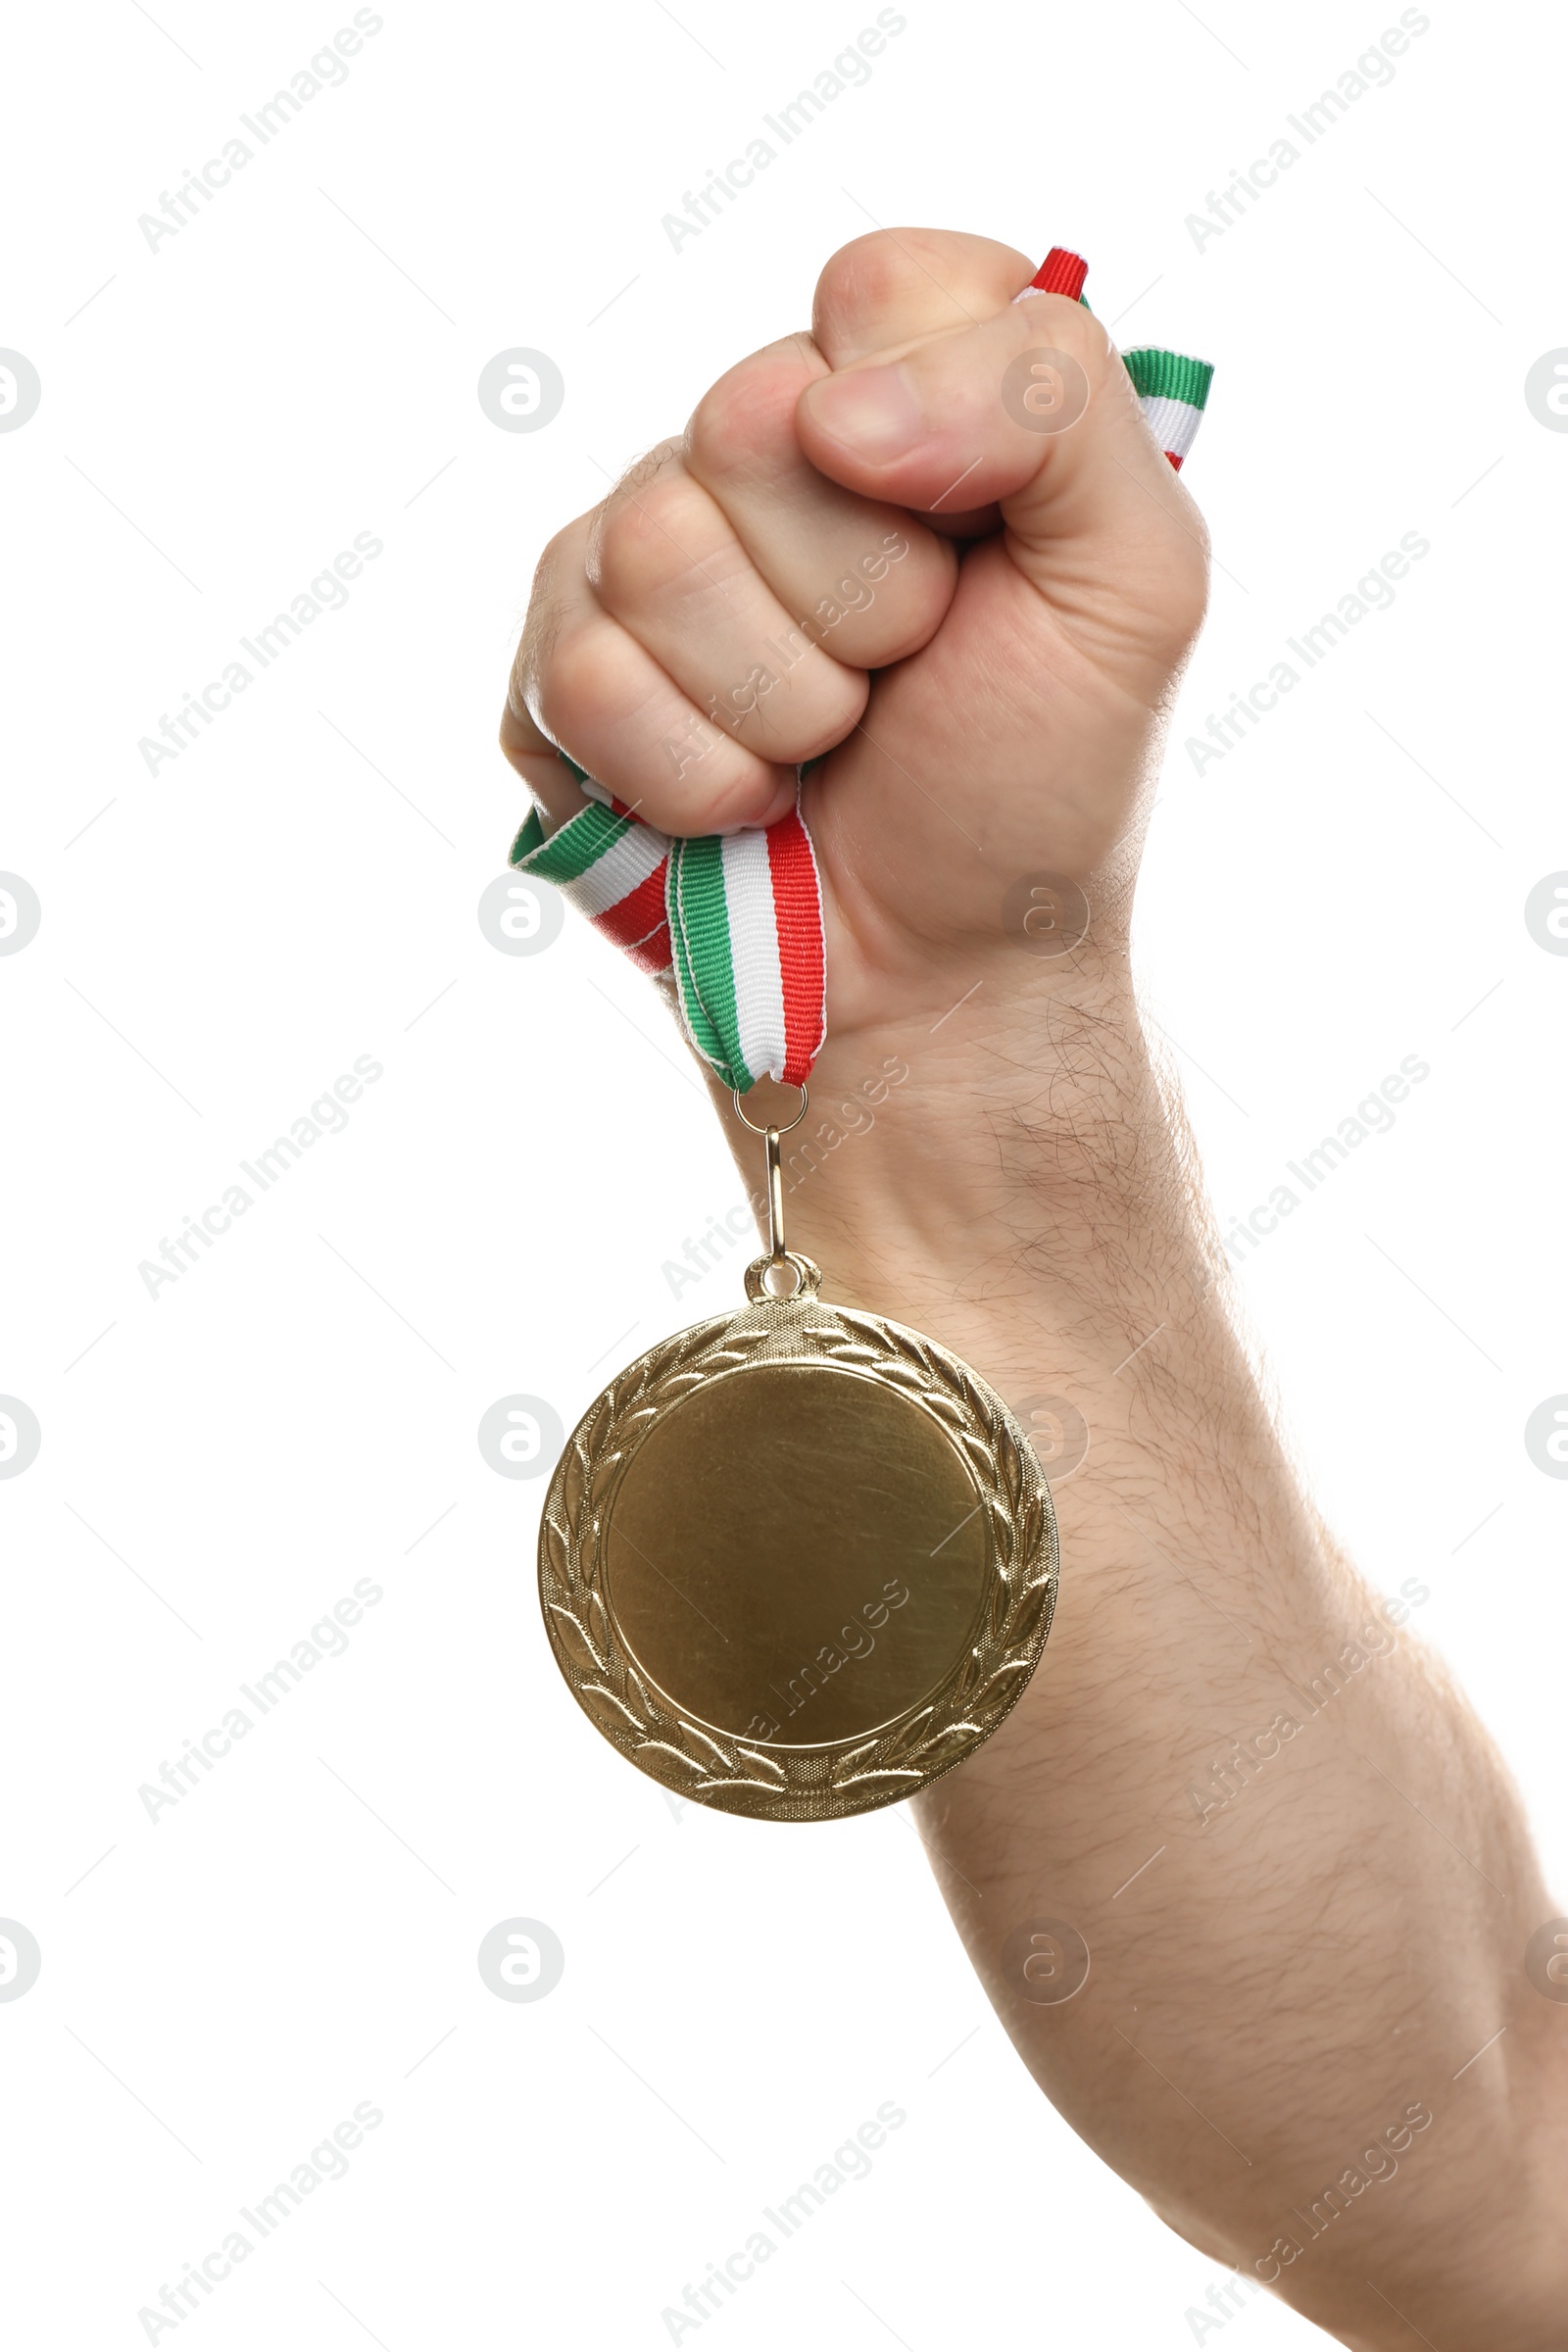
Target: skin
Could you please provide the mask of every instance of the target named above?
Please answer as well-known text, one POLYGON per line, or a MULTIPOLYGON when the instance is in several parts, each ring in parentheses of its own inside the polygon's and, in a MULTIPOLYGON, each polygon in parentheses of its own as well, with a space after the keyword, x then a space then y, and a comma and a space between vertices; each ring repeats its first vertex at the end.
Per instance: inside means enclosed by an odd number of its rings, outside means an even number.
MULTIPOLYGON (((1034 264, 991 240, 911 228, 859 239, 830 260, 811 322, 720 377, 687 426, 547 549, 515 664, 501 740, 553 821, 581 805, 555 746, 671 833, 770 822, 791 805, 795 761, 827 753, 804 793, 824 882, 829 1039, 811 1079, 812 1109, 829 1112, 893 1055, 911 1073, 844 1148, 796 1158, 789 1240, 821 1263, 827 1293, 929 1331, 1012 1399, 1064 1395, 1089 1425, 1089 1457, 1055 1492, 1064 1568, 1053 1639, 1026 1694, 994 1739, 913 1805, 933 1864, 977 1971, 1033 2077, 1083 2137, 1192 2244, 1280 2295, 1355 2352, 1544 2352, 1568 2343, 1568 2006, 1543 1998, 1524 1971, 1526 1941, 1552 1915, 1516 1795, 1483 1729, 1442 1667, 1344 1558, 1297 1479, 1228 1304, 1226 1274, 1174 1092, 1141 1027, 1127 965, 1131 898, 1175 682, 1203 615, 1207 546, 1200 514, 1144 425, 1124 370, 1099 322, 1060 296, 1012 302, 1034 264), (1089 934, 1064 954, 1028 953, 1004 909, 1010 886, 1044 871, 1075 883, 1090 906, 1089 934), (1067 355, 1088 403, 1069 430, 1028 430, 1001 395, 1008 363, 1043 346, 1067 355), (1008 1935, 1043 1917, 1070 1922, 1093 1953, 1090 1978, 1069 2000, 1030 2000, 1008 1935), (890 541, 906 547, 763 695, 735 692, 785 631, 890 541)), ((714 1093, 750 1180, 755 1148, 714 1093)))

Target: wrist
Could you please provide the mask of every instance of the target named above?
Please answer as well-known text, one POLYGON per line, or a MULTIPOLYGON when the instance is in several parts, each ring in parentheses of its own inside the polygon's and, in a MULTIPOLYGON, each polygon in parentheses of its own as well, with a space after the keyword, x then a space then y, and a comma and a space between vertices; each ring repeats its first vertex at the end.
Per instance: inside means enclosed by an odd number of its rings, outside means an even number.
MULTIPOLYGON (((1090 1238, 1107 1269, 1119 1258, 1118 1238, 1138 1236, 1141 1260, 1186 1240, 1190 1219, 1170 1103, 1162 1092, 1126 980, 1067 973, 1004 1000, 985 973, 970 995, 942 1013, 867 1023, 829 1038, 811 1075, 807 1115, 782 1141, 788 1241, 822 1261, 882 1259, 892 1248, 907 1258, 937 1260, 950 1291, 1009 1243, 1028 1249, 1028 1275, 1045 1280, 1064 1253, 1077 1257, 1090 1238)), ((751 1118, 792 1117, 799 1098, 763 1083, 747 1102, 751 1118)), ((755 1194, 755 1149, 715 1088, 736 1156, 755 1194)))

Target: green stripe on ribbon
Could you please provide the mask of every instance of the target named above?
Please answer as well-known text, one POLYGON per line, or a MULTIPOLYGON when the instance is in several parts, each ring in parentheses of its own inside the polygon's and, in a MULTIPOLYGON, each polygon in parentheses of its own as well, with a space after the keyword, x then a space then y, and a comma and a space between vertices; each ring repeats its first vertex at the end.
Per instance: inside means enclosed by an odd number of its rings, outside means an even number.
POLYGON ((686 845, 680 838, 670 842, 666 889, 666 910, 671 942, 671 956, 683 1022, 692 1042, 707 1062, 725 1076, 723 1068, 721 1043, 704 1007, 694 982, 679 913, 680 871, 686 845))
POLYGON ((576 881, 629 831, 632 819, 616 816, 598 802, 589 802, 545 842, 536 811, 523 827, 513 850, 511 862, 515 865, 527 858, 527 870, 540 879, 560 884, 576 881))
POLYGON ((514 866, 521 865, 533 852, 543 846, 545 838, 539 812, 536 807, 530 812, 516 835, 509 854, 508 864, 514 866))
POLYGON ((1124 364, 1140 398, 1162 397, 1175 399, 1202 412, 1214 372, 1212 364, 1172 352, 1145 347, 1123 353, 1124 364))
POLYGON ((668 901, 673 956, 683 1012, 697 1047, 727 1086, 744 1093, 756 1082, 740 1052, 736 992, 723 868, 721 837, 706 836, 671 842, 668 901))

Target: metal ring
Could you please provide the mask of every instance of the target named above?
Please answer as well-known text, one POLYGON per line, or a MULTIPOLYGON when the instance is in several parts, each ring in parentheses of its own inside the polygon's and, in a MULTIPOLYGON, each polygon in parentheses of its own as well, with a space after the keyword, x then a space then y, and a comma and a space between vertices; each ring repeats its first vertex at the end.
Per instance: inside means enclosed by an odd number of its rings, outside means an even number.
POLYGON ((818 1294, 822 1278, 819 1267, 810 1258, 793 1250, 787 1250, 777 1258, 762 1256, 752 1261, 744 1272, 744 1286, 748 1299, 755 1303, 767 1301, 780 1304, 814 1298, 818 1294), (789 1294, 776 1294, 766 1289, 766 1277, 775 1267, 787 1265, 796 1273, 796 1288, 789 1294))
POLYGON ((772 1130, 781 1136, 793 1131, 805 1118, 808 1102, 807 1086, 802 1082, 799 1086, 801 1104, 796 1116, 784 1126, 772 1128, 771 1124, 760 1126, 746 1114, 740 1090, 731 1089, 735 1108, 743 1123, 755 1133, 765 1135, 772 1130))

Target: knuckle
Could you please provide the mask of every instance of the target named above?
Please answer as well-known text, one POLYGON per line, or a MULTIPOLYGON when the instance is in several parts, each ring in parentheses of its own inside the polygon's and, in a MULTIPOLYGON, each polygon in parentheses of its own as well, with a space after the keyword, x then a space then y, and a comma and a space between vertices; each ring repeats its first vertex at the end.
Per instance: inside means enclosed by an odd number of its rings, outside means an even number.
POLYGON ((1201 627, 1208 601, 1209 579, 1207 536, 1199 522, 1200 542, 1184 534, 1181 548, 1169 551, 1166 562, 1158 566, 1158 587, 1151 614, 1155 624, 1157 651, 1169 666, 1180 663, 1201 627))
POLYGON ((718 378, 698 404, 688 427, 688 444, 693 466, 701 478, 710 481, 765 475, 775 452, 793 444, 795 408, 802 384, 798 353, 793 368, 779 365, 771 350, 753 355, 718 378))
POLYGON ((1075 300, 1055 293, 1037 293, 1009 307, 1006 315, 1017 351, 1047 342, 1077 360, 1091 380, 1110 378, 1113 368, 1123 372, 1117 352, 1103 323, 1075 300))
POLYGON ((564 530, 555 535, 546 545, 537 562, 532 580, 523 630, 524 643, 541 614, 552 611, 560 605, 564 586, 573 567, 567 553, 568 532, 564 530))
POLYGON ((1185 564, 1171 600, 1172 628, 1178 633, 1183 649, 1196 637, 1202 624, 1207 607, 1209 591, 1209 551, 1207 533, 1203 531, 1201 547, 1192 550, 1191 558, 1185 564))
POLYGON ((579 519, 556 534, 546 545, 535 567, 528 606, 511 671, 514 695, 520 702, 526 698, 530 682, 542 662, 547 661, 561 633, 567 600, 567 582, 580 575, 583 520, 579 519))
POLYGON ((555 742, 567 745, 586 717, 603 710, 607 683, 604 662, 589 632, 569 630, 559 633, 530 666, 524 682, 525 703, 534 719, 555 742))
POLYGON ((587 554, 586 576, 603 603, 612 611, 638 610, 656 595, 678 586, 714 555, 715 511, 708 493, 682 467, 665 471, 636 495, 612 499, 597 515, 587 554))
POLYGON ((850 241, 830 258, 819 274, 813 300, 813 329, 829 329, 848 320, 862 320, 892 306, 913 284, 918 267, 908 251, 908 240, 915 232, 873 231, 850 241))
POLYGON ((627 467, 604 502, 607 507, 619 496, 644 491, 674 467, 681 454, 681 443, 678 437, 667 437, 644 453, 627 467))
POLYGON ((588 555, 587 576, 603 602, 613 609, 640 604, 687 566, 679 547, 680 532, 667 483, 661 481, 632 497, 615 500, 598 517, 588 555))
POLYGON ((825 347, 845 339, 863 345, 871 339, 878 321, 886 321, 887 341, 910 332, 926 333, 958 327, 1005 303, 1027 280, 1033 265, 1026 256, 999 242, 960 231, 897 227, 868 233, 850 242, 831 257, 819 276, 813 306, 813 330, 825 347))

